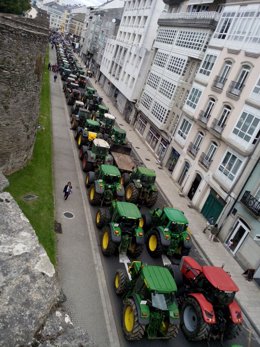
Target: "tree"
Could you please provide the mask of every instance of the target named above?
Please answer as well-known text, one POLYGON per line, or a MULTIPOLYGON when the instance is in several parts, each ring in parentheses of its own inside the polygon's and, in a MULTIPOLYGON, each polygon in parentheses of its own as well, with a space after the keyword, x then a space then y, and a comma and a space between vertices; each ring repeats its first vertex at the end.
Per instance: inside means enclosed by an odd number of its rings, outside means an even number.
POLYGON ((30 0, 1 0, 0 3, 0 12, 17 14, 19 15, 28 10, 31 8, 30 0))

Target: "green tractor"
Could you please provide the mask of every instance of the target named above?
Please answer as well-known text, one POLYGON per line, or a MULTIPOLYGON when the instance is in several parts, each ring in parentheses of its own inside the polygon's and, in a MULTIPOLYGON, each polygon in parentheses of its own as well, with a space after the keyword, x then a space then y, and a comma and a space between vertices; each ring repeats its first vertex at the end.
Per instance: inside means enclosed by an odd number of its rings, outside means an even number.
POLYGON ((126 132, 125 130, 120 128, 116 126, 114 126, 111 131, 111 134, 110 139, 111 145, 118 145, 123 146, 127 144, 126 136, 126 132))
POLYGON ((113 158, 109 153, 109 145, 105 140, 96 138, 93 140, 93 144, 91 148, 91 149, 86 146, 82 146, 82 167, 83 171, 87 172, 96 170, 101 164, 108 164, 112 165, 113 163, 113 158))
POLYGON ((124 179, 125 185, 128 181, 125 192, 125 197, 126 201, 136 203, 140 203, 145 205, 148 207, 152 207, 156 203, 158 196, 158 191, 155 182, 156 178, 156 174, 154 170, 139 166, 131 173, 129 177, 125 175, 124 179))
POLYGON ((107 137, 109 137, 115 124, 115 121, 116 117, 108 113, 105 113, 102 118, 100 118, 98 119, 100 123, 102 133, 107 135, 107 137))
POLYGON ((121 174, 117 167, 110 165, 102 164, 96 172, 91 171, 87 173, 86 178, 86 185, 88 189, 89 187, 89 192, 88 196, 91 205, 107 205, 111 204, 113 200, 122 201, 124 197, 124 187, 121 182, 121 174))
POLYGON ((143 222, 141 214, 137 206, 131 203, 117 201, 113 201, 109 209, 100 208, 97 212, 96 217, 96 225, 99 229, 103 228, 101 240, 101 245, 102 253, 106 256, 114 255, 117 250, 121 259, 126 257, 126 252, 130 257, 137 258, 142 252, 144 244, 144 233, 142 228, 143 222))
POLYGON ((86 90, 86 91, 83 97, 83 101, 85 104, 88 100, 92 100, 95 93, 96 93, 96 89, 95 89, 91 87, 87 87, 86 90))
POLYGON ((75 136, 75 141, 76 139, 79 150, 83 145, 90 147, 91 146, 94 139, 98 137, 98 133, 100 132, 100 127, 99 122, 96 121, 91 119, 87 119, 86 118, 85 123, 82 127, 80 126, 77 128, 75 136))
POLYGON ((179 210, 170 207, 166 207, 162 209, 157 208, 152 211, 147 211, 143 213, 144 227, 146 234, 146 246, 149 253, 152 257, 160 257, 164 253, 168 256, 181 257, 185 255, 188 255, 192 246, 191 236, 188 230, 188 221, 183 212, 179 210))
MULTIPOLYGON (((87 119, 91 119, 92 117, 91 113, 86 109, 81 107, 78 110, 77 114, 72 114, 71 121, 71 128, 72 130, 76 130, 79 127, 83 128, 85 125, 87 119)), ((79 102, 78 100, 77 102, 79 102)))
POLYGON ((106 112, 107 113, 109 112, 109 108, 104 105, 100 104, 98 105, 98 109, 95 115, 95 119, 100 120, 98 121, 102 121, 106 112))
POLYGON ((141 339, 146 335, 148 339, 170 339, 176 337, 179 329, 179 311, 175 295, 177 288, 175 281, 169 270, 165 267, 144 264, 140 261, 133 261, 126 271, 121 269, 117 270, 114 279, 114 288, 117 295, 123 295, 123 331, 127 340, 132 341, 141 339))

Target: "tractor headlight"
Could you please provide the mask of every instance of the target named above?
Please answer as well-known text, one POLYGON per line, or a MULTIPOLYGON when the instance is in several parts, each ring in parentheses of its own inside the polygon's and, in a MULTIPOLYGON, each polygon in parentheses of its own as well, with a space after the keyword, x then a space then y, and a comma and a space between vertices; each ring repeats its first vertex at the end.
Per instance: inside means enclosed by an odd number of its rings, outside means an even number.
POLYGON ((143 228, 144 224, 144 219, 142 218, 140 219, 139 220, 139 225, 137 225, 141 228, 143 228))

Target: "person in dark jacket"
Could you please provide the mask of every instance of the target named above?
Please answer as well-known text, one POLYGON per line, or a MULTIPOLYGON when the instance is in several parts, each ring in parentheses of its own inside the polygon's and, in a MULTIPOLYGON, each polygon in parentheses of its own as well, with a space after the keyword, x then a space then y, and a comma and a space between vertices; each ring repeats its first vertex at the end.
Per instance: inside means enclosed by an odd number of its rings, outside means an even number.
POLYGON ((70 180, 64 187, 63 191, 64 195, 64 200, 68 200, 67 199, 72 192, 72 186, 70 180))

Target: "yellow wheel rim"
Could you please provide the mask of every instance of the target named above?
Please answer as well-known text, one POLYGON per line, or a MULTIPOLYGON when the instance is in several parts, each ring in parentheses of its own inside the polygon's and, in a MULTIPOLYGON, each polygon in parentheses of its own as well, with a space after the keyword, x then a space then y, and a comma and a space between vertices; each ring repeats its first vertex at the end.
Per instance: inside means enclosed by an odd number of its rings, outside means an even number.
POLYGON ((144 220, 142 217, 139 221, 139 227, 142 228, 143 228, 144 224, 144 220))
POLYGON ((120 184, 124 185, 122 184, 124 184, 123 179, 123 177, 120 177, 120 184))
POLYGON ((87 174, 86 179, 86 185, 90 184, 89 183, 89 178, 87 174))
POLYGON ((115 277, 114 284, 116 289, 120 288, 119 287, 119 281, 120 283, 119 278, 118 272, 115 277))
POLYGON ((91 187, 89 195, 90 197, 91 202, 94 198, 95 196, 95 191, 94 187, 91 187))
POLYGON ((100 222, 101 216, 100 215, 100 211, 98 211, 96 215, 96 223, 99 224, 100 222))
POLYGON ((133 310, 131 306, 127 306, 125 310, 124 317, 124 324, 127 332, 129 332, 129 333, 133 331, 134 323, 134 314, 133 310))
POLYGON ((79 135, 78 140, 78 145, 80 146, 82 141, 81 136, 82 135, 79 135))
POLYGON ((109 239, 109 235, 107 231, 105 231, 103 235, 102 242, 102 246, 105 251, 108 247, 109 239))
POLYGON ((127 200, 131 199, 132 195, 132 191, 131 187, 128 187, 126 191, 126 200, 127 200))
POLYGON ((164 321, 162 321, 160 329, 162 333, 166 334, 168 330, 168 323, 164 321))
POLYGON ((149 248, 151 251, 155 251, 157 247, 157 237, 154 235, 152 235, 149 239, 149 248))

